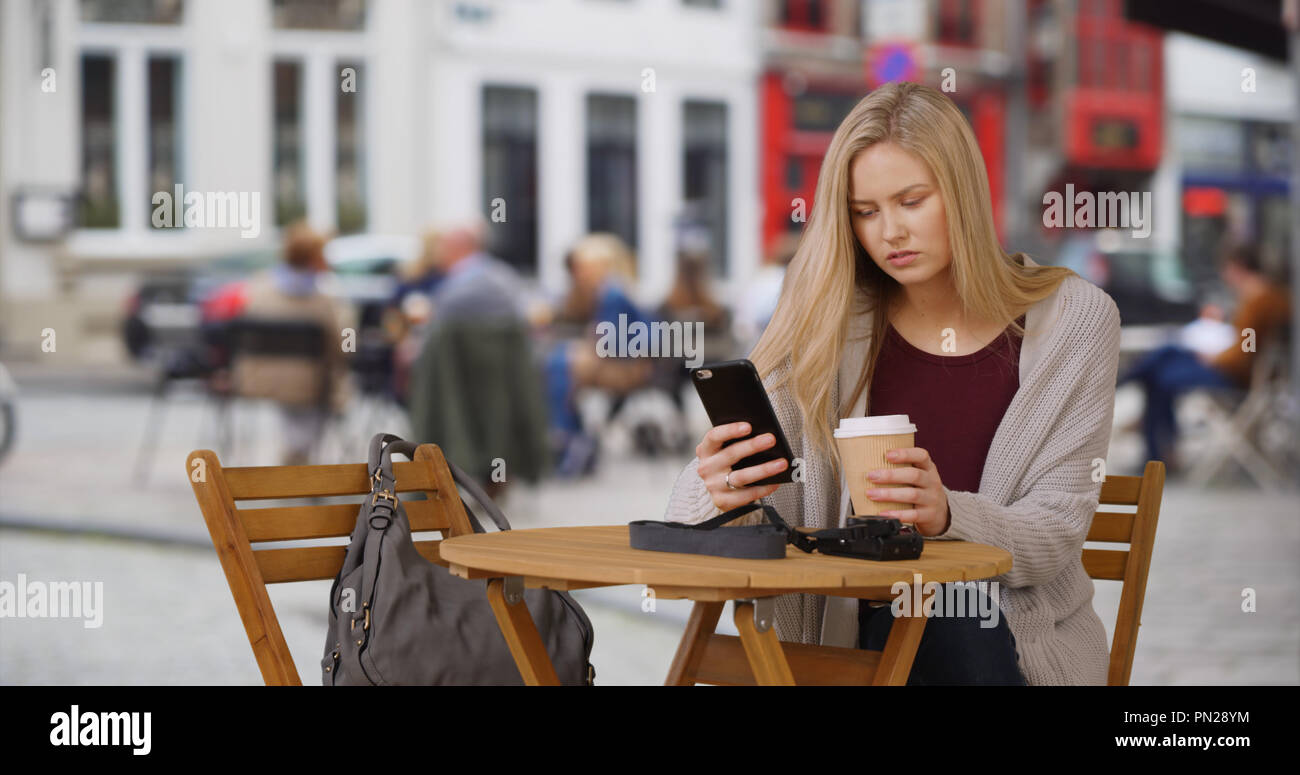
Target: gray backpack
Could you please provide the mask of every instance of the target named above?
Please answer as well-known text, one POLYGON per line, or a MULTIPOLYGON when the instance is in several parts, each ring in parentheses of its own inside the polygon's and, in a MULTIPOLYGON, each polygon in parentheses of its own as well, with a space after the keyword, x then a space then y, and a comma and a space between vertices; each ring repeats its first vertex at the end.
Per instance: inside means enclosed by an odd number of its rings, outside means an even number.
MULTIPOLYGON (((413 455, 416 445, 389 434, 378 434, 371 440, 369 458, 373 492, 362 504, 341 569, 331 588, 328 635, 321 665, 323 685, 523 685, 523 681, 487 599, 485 580, 465 580, 424 558, 415 548, 405 509, 396 497, 391 454, 413 455)), ((527 588, 523 596, 562 685, 593 685, 595 672, 589 661, 594 635, 589 618, 568 592, 527 588)), ((503 514, 475 482, 450 461, 446 461, 456 483, 477 500, 501 531, 511 529, 503 514)), ((467 505, 465 510, 476 533, 485 532, 467 505)))

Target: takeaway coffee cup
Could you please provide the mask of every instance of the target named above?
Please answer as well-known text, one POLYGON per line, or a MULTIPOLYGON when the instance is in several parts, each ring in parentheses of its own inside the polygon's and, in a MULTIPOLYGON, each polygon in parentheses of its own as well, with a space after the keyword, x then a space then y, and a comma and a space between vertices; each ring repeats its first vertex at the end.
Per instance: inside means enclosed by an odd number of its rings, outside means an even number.
POLYGON ((834 433, 850 494, 854 515, 875 516, 884 511, 914 508, 911 504, 872 500, 866 495, 869 489, 908 486, 888 483, 873 483, 867 477, 867 472, 878 469, 907 467, 911 464, 888 462, 884 455, 889 450, 914 446, 916 428, 907 415, 884 415, 842 419, 834 433))

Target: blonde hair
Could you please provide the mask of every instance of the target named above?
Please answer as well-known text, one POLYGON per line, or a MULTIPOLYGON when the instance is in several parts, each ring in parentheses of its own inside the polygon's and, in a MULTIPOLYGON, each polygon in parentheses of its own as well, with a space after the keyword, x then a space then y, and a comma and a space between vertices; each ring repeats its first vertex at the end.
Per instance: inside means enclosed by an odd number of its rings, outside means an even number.
POLYGON ((400 271, 402 278, 408 281, 417 280, 440 267, 440 257, 442 232, 432 228, 424 231, 420 238, 421 252, 416 258, 403 264, 400 271))
POLYGON ((626 281, 633 281, 635 277, 635 260, 630 249, 624 241, 615 234, 604 232, 597 232, 585 236, 571 249, 574 262, 591 263, 603 266, 626 281))
POLYGON ((860 153, 879 142, 891 142, 921 158, 934 174, 946 213, 952 277, 966 314, 1007 322, 1019 336, 1025 331, 1016 321, 1034 303, 1050 295, 1074 271, 1061 267, 1028 267, 1000 247, 994 226, 987 174, 979 148, 964 115, 948 97, 928 86, 904 82, 884 85, 865 96, 839 125, 821 164, 812 212, 788 271, 773 317, 749 357, 764 379, 788 358, 792 368, 767 388, 771 391, 787 382, 815 449, 827 455, 838 472, 838 451, 833 443, 831 410, 844 417, 871 382, 887 324, 886 301, 901 286, 875 264, 858 240, 852 227, 850 205, 850 167, 860 153), (866 291, 872 331, 869 353, 852 395, 842 397, 842 405, 831 408, 830 400, 852 316, 855 287, 866 291))

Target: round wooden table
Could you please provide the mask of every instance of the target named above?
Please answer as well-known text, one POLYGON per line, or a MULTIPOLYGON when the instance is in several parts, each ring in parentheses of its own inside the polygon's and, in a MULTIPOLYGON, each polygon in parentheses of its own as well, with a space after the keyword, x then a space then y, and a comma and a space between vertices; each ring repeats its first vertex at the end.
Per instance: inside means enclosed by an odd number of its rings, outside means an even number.
POLYGON ((900 582, 910 585, 986 579, 1009 571, 1013 559, 1004 549, 958 541, 927 540, 921 559, 881 562, 803 552, 789 545, 785 560, 751 560, 631 549, 626 525, 546 528, 465 535, 445 539, 438 545, 440 558, 454 574, 467 579, 487 579, 487 593, 495 614, 525 682, 533 686, 560 683, 526 606, 520 604, 524 586, 564 590, 631 584, 648 586, 658 598, 696 601, 666 683, 765 684, 905 684, 927 619, 919 609, 894 621, 883 652, 778 641, 773 625, 774 597, 795 592, 889 601, 898 595, 890 588, 900 582), (717 635, 714 631, 725 601, 735 600, 734 620, 741 637, 717 635))

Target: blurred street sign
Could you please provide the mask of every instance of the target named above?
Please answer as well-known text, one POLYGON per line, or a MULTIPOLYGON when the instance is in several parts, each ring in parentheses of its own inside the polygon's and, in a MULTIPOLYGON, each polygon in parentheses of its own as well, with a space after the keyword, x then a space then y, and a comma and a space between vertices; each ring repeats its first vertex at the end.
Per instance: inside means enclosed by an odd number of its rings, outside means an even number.
POLYGON ((896 81, 917 81, 919 70, 918 62, 919 52, 915 45, 904 42, 888 43, 874 44, 867 50, 867 79, 869 87, 873 89, 881 84, 896 81))

